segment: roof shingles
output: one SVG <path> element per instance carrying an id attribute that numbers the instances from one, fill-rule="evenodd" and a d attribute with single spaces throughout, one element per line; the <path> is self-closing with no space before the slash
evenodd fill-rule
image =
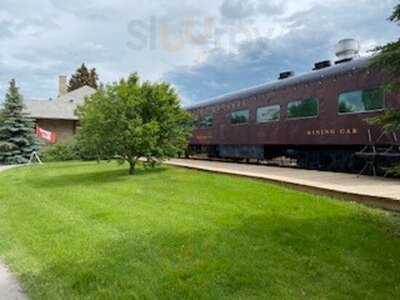
<path id="1" fill-rule="evenodd" d="M 85 86 L 79 89 L 78 89 L 56 99 L 51 101 L 47 100 L 34 100 L 26 102 L 26 107 L 25 111 L 34 119 L 47 119 L 70 120 L 79 120 L 75 113 L 77 107 L 84 103 L 85 98 L 95 93 L 97 91 L 89 86 Z"/>

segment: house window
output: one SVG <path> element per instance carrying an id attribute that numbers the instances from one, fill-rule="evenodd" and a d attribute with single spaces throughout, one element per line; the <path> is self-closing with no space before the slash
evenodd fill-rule
<path id="1" fill-rule="evenodd" d="M 288 105 L 288 118 L 305 118 L 314 117 L 318 116 L 319 112 L 319 107 L 318 100 L 315 98 L 308 98 L 308 99 L 297 101 L 290 102 Z"/>
<path id="2" fill-rule="evenodd" d="M 273 105 L 271 106 L 261 107 L 257 109 L 257 123 L 265 123 L 273 121 L 276 121 L 280 119 L 280 105 Z"/>
<path id="3" fill-rule="evenodd" d="M 249 120 L 249 110 L 239 110 L 241 111 L 236 111 L 231 113 L 231 124 L 240 124 L 247 123 Z"/>
<path id="4" fill-rule="evenodd" d="M 374 88 L 376 89 L 361 90 L 343 93 L 339 95 L 338 104 L 338 111 L 340 114 L 353 113 L 359 113 L 380 110 L 384 108 L 384 92 L 382 88 Z"/>

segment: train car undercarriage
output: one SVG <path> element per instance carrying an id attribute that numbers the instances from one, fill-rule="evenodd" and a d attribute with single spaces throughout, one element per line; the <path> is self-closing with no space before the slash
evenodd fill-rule
<path id="1" fill-rule="evenodd" d="M 322 147 L 310 146 L 285 146 L 253 145 L 190 145 L 187 156 L 193 158 L 214 159 L 241 162 L 275 165 L 289 167 L 297 167 L 302 169 L 363 174 L 382 176 L 389 176 L 388 168 L 396 163 L 400 163 L 400 148 L 393 147 L 393 145 L 383 145 L 375 148 L 377 153 L 365 152 L 366 147 L 361 145 L 348 147 L 338 146 L 326 146 Z"/>

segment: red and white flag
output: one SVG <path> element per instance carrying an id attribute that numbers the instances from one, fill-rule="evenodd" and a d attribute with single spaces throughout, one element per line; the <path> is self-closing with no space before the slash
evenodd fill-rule
<path id="1" fill-rule="evenodd" d="M 36 127 L 36 133 L 37 137 L 48 141 L 49 142 L 53 144 L 56 143 L 56 133 L 54 132 L 48 131 L 43 129 L 39 127 Z"/>

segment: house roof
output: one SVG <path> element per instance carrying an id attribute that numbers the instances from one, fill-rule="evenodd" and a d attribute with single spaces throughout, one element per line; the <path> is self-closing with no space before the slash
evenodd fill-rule
<path id="1" fill-rule="evenodd" d="M 67 102 L 74 102 L 78 105 L 80 105 L 84 103 L 85 97 L 89 96 L 95 93 L 97 91 L 93 88 L 88 86 L 84 86 L 80 88 L 66 94 L 62 96 L 58 97 L 56 101 Z"/>
<path id="2" fill-rule="evenodd" d="M 324 78 L 354 71 L 365 68 L 368 66 L 370 59 L 371 58 L 367 57 L 336 65 L 326 68 L 302 74 L 285 79 L 271 82 L 230 93 L 194 104 L 185 108 L 188 109 L 194 109 L 227 102 L 250 97 L 258 94 L 281 89 L 294 85 L 317 80 L 320 80 Z"/>
<path id="3" fill-rule="evenodd" d="M 97 91 L 89 86 L 85 86 L 78 89 L 68 93 L 54 100 L 34 100 L 26 102 L 26 107 L 25 111 L 33 118 L 38 119 L 48 119 L 71 120 L 78 120 L 78 118 L 75 114 L 76 108 L 84 103 L 85 98 L 95 93 Z"/>

